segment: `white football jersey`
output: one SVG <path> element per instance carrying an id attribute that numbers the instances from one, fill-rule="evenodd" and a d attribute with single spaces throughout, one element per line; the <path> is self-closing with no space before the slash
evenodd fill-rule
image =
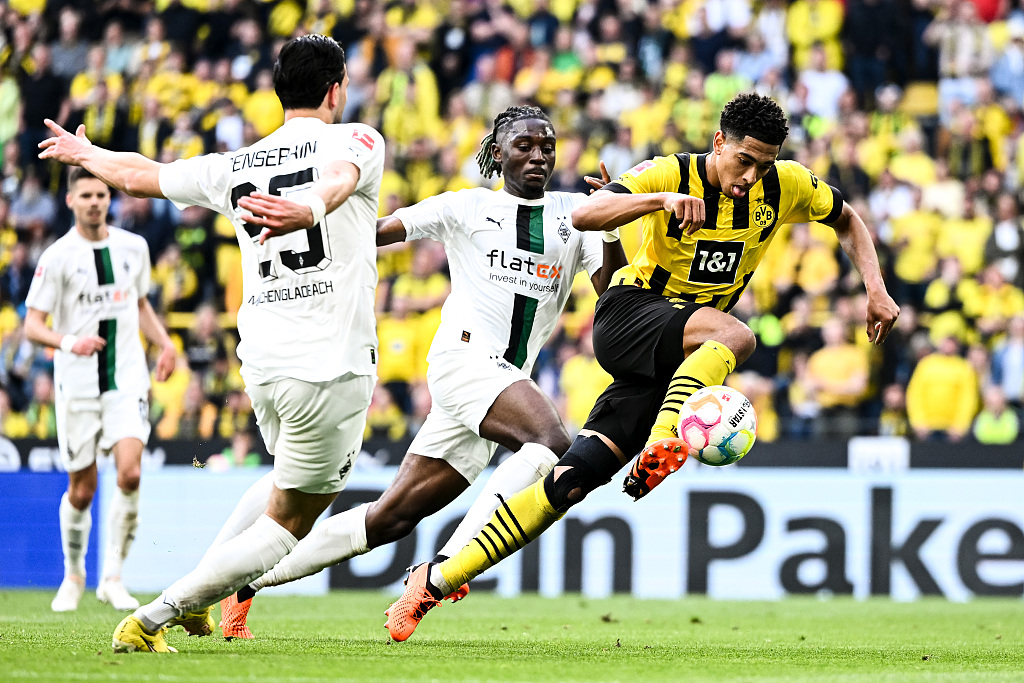
<path id="1" fill-rule="evenodd" d="M 393 213 L 406 227 L 407 239 L 433 238 L 443 243 L 448 257 L 452 283 L 451 292 L 442 309 L 442 321 L 432 343 L 428 359 L 438 352 L 465 344 L 478 344 L 530 374 L 538 353 L 552 333 L 569 296 L 575 274 L 585 269 L 592 276 L 603 264 L 603 240 L 597 232 L 581 233 L 571 225 L 571 211 L 587 197 L 579 193 L 548 192 L 542 199 L 528 200 L 483 187 L 443 193 Z"/>
<path id="2" fill-rule="evenodd" d="M 384 140 L 376 130 L 363 124 L 327 124 L 317 118 L 301 117 L 288 120 L 281 128 L 250 147 L 222 155 L 207 155 L 173 162 L 160 170 L 160 190 L 178 206 L 199 205 L 216 211 L 232 219 L 242 254 L 243 298 L 237 321 L 240 338 L 237 354 L 242 362 L 242 376 L 248 384 L 261 384 L 284 377 L 312 382 L 329 381 L 347 373 L 372 376 L 376 371 L 376 345 L 374 295 L 377 280 L 375 239 L 379 189 L 383 172 Z M 301 199 L 330 163 L 338 160 L 349 161 L 361 169 L 358 184 L 351 196 L 317 226 L 259 243 L 260 227 L 241 222 L 237 200 L 254 191 Z"/>
<path id="3" fill-rule="evenodd" d="M 108 227 L 109 236 L 101 241 L 88 241 L 74 227 L 44 251 L 39 260 L 26 301 L 27 306 L 52 315 L 52 326 L 57 333 L 79 336 L 94 335 L 106 340 L 106 346 L 96 354 L 83 356 L 56 350 L 54 362 L 55 380 L 58 392 L 65 398 L 94 398 L 109 390 L 118 390 L 146 397 L 150 385 L 148 368 L 139 334 L 139 299 L 147 295 L 150 284 L 150 257 L 147 243 L 142 237 L 115 227 Z"/>

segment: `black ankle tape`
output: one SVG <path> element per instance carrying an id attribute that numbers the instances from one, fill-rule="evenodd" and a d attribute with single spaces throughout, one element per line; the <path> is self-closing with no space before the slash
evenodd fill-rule
<path id="1" fill-rule="evenodd" d="M 257 591 L 248 585 L 247 585 L 237 591 L 236 596 L 237 602 L 241 603 L 253 598 L 257 592 Z"/>

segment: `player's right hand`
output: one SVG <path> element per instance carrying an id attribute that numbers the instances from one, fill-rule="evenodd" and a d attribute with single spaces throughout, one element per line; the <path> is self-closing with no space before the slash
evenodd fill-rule
<path id="1" fill-rule="evenodd" d="M 674 214 L 680 222 L 679 227 L 689 236 L 701 229 L 705 220 L 705 206 L 702 198 L 676 193 L 669 193 L 663 205 L 664 210 Z"/>
<path id="2" fill-rule="evenodd" d="M 313 227 L 313 215 L 309 205 L 291 200 L 284 197 L 257 192 L 253 192 L 238 200 L 238 206 L 250 213 L 241 215 L 243 221 L 263 228 L 259 241 L 261 245 L 266 239 Z"/>
<path id="3" fill-rule="evenodd" d="M 89 356 L 103 349 L 107 342 L 103 338 L 96 336 L 80 336 L 75 342 L 71 350 L 73 354 L 84 356 Z"/>

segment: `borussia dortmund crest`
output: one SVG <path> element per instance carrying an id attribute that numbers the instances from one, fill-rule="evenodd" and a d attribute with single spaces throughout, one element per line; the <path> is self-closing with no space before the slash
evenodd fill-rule
<path id="1" fill-rule="evenodd" d="M 566 244 L 571 234 L 570 230 L 564 221 L 559 225 L 558 234 L 563 241 Z"/>
<path id="2" fill-rule="evenodd" d="M 776 219 L 775 212 L 771 206 L 765 203 L 760 203 L 751 211 L 751 220 L 758 228 L 767 228 L 772 226 Z"/>

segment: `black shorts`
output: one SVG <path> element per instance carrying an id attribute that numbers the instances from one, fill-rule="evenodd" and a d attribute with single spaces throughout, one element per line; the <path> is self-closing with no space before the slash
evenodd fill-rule
<path id="1" fill-rule="evenodd" d="M 603 368 L 615 379 L 598 399 L 584 427 L 607 436 L 628 456 L 638 453 L 645 444 L 673 375 L 684 359 L 683 339 L 685 326 L 690 316 L 704 305 L 662 296 L 650 290 L 628 285 L 609 287 L 596 304 L 593 334 L 595 356 Z"/>

